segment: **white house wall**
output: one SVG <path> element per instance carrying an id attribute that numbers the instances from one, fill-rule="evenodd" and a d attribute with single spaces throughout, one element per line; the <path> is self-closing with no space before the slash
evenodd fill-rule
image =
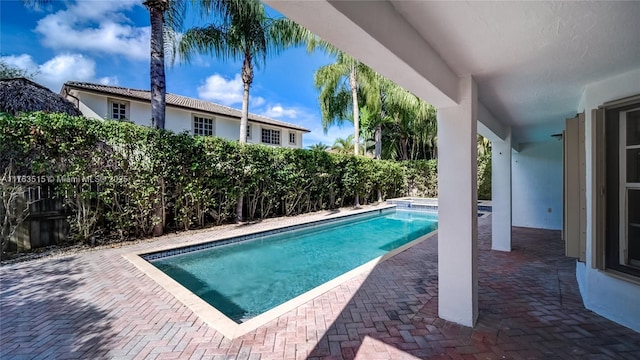
<path id="1" fill-rule="evenodd" d="M 216 136 L 217 136 L 232 140 L 239 140 L 239 120 L 233 120 L 225 118 L 220 117 L 216 117 L 215 124 L 215 132 Z M 252 125 L 252 135 L 254 136 L 255 128 Z M 251 137 L 253 141 L 253 136 Z"/>
<path id="2" fill-rule="evenodd" d="M 193 133 L 192 124 L 193 119 L 191 113 L 186 111 L 174 108 L 168 107 L 166 108 L 165 123 L 165 128 L 172 131 L 176 133 L 184 132 L 185 131 L 192 134 Z M 145 111 L 148 118 L 150 111 L 150 107 L 151 106 L 147 105 Z M 150 119 L 149 124 L 150 126 Z"/>
<path id="3" fill-rule="evenodd" d="M 522 144 L 520 152 L 512 152 L 512 225 L 516 226 L 560 230 L 562 226 L 562 192 L 563 186 L 562 173 L 563 142 L 550 138 L 548 142 L 529 143 Z"/>
<path id="4" fill-rule="evenodd" d="M 97 95 L 85 93 L 79 93 L 75 92 L 71 94 L 79 100 L 79 109 L 86 117 L 98 119 L 103 119 L 108 116 L 107 103 L 104 97 Z M 73 98 L 69 98 L 74 104 L 77 100 Z"/>
<path id="5" fill-rule="evenodd" d="M 73 90 L 71 94 L 80 100 L 79 109 L 86 117 L 101 119 L 110 117 L 108 100 L 112 99 L 128 103 L 127 118 L 139 126 L 152 126 L 150 105 L 144 102 L 77 91 Z M 178 133 L 183 132 L 193 133 L 193 116 L 211 117 L 215 118 L 215 128 L 214 132 L 216 136 L 231 140 L 239 140 L 239 119 L 220 116 L 168 106 L 166 110 L 166 116 L 165 129 Z M 257 123 L 249 121 L 252 129 L 251 137 L 247 143 L 261 144 L 261 131 L 262 127 L 280 130 L 281 134 L 281 147 L 302 148 L 302 133 L 291 129 Z M 292 132 L 296 134 L 296 144 L 289 144 L 289 134 Z M 77 102 L 72 97 L 70 101 Z"/>
<path id="6" fill-rule="evenodd" d="M 592 268 L 593 226 L 592 210 L 595 205 L 592 197 L 593 179 L 593 173 L 592 162 L 594 145 L 592 141 L 592 123 L 591 110 L 596 108 L 605 102 L 635 95 L 640 93 L 640 68 L 588 85 L 583 94 L 578 111 L 585 111 L 586 182 L 587 226 L 587 240 L 586 263 L 577 262 L 576 276 L 585 307 L 601 315 L 640 332 L 640 285 L 616 278 L 604 272 Z"/>
<path id="7" fill-rule="evenodd" d="M 128 119 L 136 124 L 146 126 L 152 126 L 151 118 L 151 114 L 150 105 L 145 104 L 140 102 L 128 101 L 127 100 L 129 109 L 128 110 Z M 167 122 L 172 119 L 169 116 L 169 110 L 166 113 Z M 169 128 L 165 123 L 165 128 L 169 129 Z"/>

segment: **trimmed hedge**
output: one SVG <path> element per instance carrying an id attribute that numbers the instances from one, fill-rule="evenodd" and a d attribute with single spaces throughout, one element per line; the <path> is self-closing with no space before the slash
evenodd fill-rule
<path id="1" fill-rule="evenodd" d="M 33 113 L 16 116 L 0 114 L 0 172 L 12 168 L 12 174 L 27 176 L 17 181 L 30 182 L 34 185 L 53 184 L 58 197 L 62 198 L 69 215 L 70 241 L 99 241 L 103 239 L 126 239 L 150 236 L 155 225 L 162 224 L 165 229 L 186 230 L 234 221 L 237 199 L 243 195 L 245 217 L 251 219 L 285 216 L 351 205 L 357 192 L 361 203 L 376 201 L 380 192 L 385 199 L 404 195 L 437 197 L 437 167 L 435 161 L 392 162 L 302 149 L 289 149 L 239 143 L 215 137 L 201 137 L 138 126 L 127 122 L 90 119 L 59 114 Z"/>

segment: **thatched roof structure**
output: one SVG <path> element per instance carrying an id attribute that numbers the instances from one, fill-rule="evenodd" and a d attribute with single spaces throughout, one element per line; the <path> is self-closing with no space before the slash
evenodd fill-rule
<path id="1" fill-rule="evenodd" d="M 75 116 L 81 115 L 81 112 L 70 102 L 61 96 L 38 84 L 26 78 L 12 78 L 8 79 L 0 79 L 0 112 L 4 112 L 16 115 L 21 112 L 32 112 L 36 111 L 64 113 Z"/>

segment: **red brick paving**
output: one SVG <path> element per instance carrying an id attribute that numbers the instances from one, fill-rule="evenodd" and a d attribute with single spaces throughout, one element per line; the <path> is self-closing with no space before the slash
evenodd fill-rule
<path id="1" fill-rule="evenodd" d="M 514 227 L 512 253 L 490 252 L 490 218 L 479 219 L 479 321 L 473 330 L 437 318 L 437 238 L 432 238 L 382 263 L 368 276 L 359 276 L 252 332 L 234 340 L 227 339 L 205 324 L 170 294 L 121 257 L 122 253 L 182 242 L 189 236 L 198 237 L 216 235 L 222 230 L 167 238 L 151 243 L 3 266 L 0 271 L 0 359 L 89 359 L 104 358 L 127 359 L 408 359 L 640 359 L 640 334 L 596 315 L 583 307 L 576 283 L 574 261 L 564 257 L 559 232 Z"/>

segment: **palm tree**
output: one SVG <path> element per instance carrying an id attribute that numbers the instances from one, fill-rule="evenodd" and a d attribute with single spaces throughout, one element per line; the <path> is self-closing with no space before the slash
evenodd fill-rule
<path id="1" fill-rule="evenodd" d="M 166 100 L 165 102 L 166 89 L 164 59 L 164 40 L 163 36 L 164 28 L 164 15 L 169 8 L 169 0 L 147 0 L 142 3 L 148 9 L 150 16 L 151 29 L 150 50 L 151 56 L 150 60 L 151 104 L 151 108 L 152 124 L 157 127 L 163 129 L 165 125 L 165 114 Z"/>
<path id="2" fill-rule="evenodd" d="M 426 148 L 433 148 L 435 143 L 435 137 L 437 133 L 436 126 L 436 113 L 435 108 L 420 99 L 408 91 L 392 83 L 392 86 L 386 85 L 386 95 L 384 104 L 384 108 L 390 121 L 388 121 L 390 129 L 388 129 L 393 141 L 395 149 L 392 151 L 399 160 L 417 159 L 420 151 L 426 152 Z"/>
<path id="3" fill-rule="evenodd" d="M 254 76 L 254 67 L 265 64 L 267 55 L 275 54 L 289 47 L 299 45 L 306 42 L 311 36 L 308 31 L 287 18 L 272 19 L 266 15 L 264 5 L 258 0 L 229 0 L 226 9 L 229 22 L 213 23 L 206 26 L 189 29 L 182 37 L 178 45 L 178 52 L 187 62 L 193 53 L 199 53 L 210 54 L 226 60 L 242 60 L 241 76 L 243 83 L 243 96 L 239 138 L 240 143 L 246 143 L 247 135 L 249 100 L 250 89 Z M 240 193 L 236 211 L 237 221 L 242 222 L 243 197 Z"/>
<path id="4" fill-rule="evenodd" d="M 320 91 L 319 99 L 321 108 L 323 129 L 326 133 L 329 127 L 333 125 L 342 125 L 345 119 L 352 118 L 354 127 L 354 154 L 359 155 L 360 115 L 360 109 L 359 92 L 361 97 L 370 96 L 370 92 L 363 88 L 363 83 L 367 83 L 374 72 L 358 60 L 322 42 L 316 46 L 325 48 L 328 52 L 336 54 L 336 62 L 322 67 L 316 71 L 314 79 L 315 85 Z"/>
<path id="5" fill-rule="evenodd" d="M 165 125 L 166 92 L 165 65 L 164 55 L 166 49 L 170 48 L 166 42 L 167 40 L 172 45 L 182 25 L 184 15 L 186 11 L 187 0 L 144 0 L 143 5 L 149 10 L 151 27 L 150 52 L 150 73 L 152 121 L 155 127 L 163 129 Z M 255 5 L 245 0 L 190 0 L 194 5 L 198 6 L 203 15 L 213 16 L 221 19 L 221 23 L 228 23 L 231 14 L 237 12 L 239 8 L 249 12 L 255 11 Z"/>
<path id="6" fill-rule="evenodd" d="M 204 27 L 195 27 L 187 31 L 182 37 L 178 46 L 178 52 L 187 62 L 193 53 L 201 53 L 210 54 L 226 60 L 242 60 L 241 76 L 243 83 L 243 96 L 241 122 L 239 133 L 240 143 L 246 143 L 246 139 L 250 89 L 254 76 L 254 68 L 264 64 L 268 55 L 275 54 L 289 47 L 299 45 L 305 42 L 309 35 L 308 31 L 287 18 L 270 18 L 266 15 L 264 6 L 257 0 L 236 0 L 227 7 L 230 23 L 210 24 Z"/>
<path id="7" fill-rule="evenodd" d="M 315 151 L 325 151 L 329 149 L 330 147 L 327 145 L 323 143 L 318 143 L 310 146 L 309 147 L 310 150 Z"/>
<path id="8" fill-rule="evenodd" d="M 330 148 L 334 151 L 341 154 L 348 154 L 353 153 L 354 145 L 354 134 L 350 135 L 346 138 L 336 138 L 332 147 Z"/>
<path id="9" fill-rule="evenodd" d="M 482 135 L 478 135 L 477 138 L 477 147 L 478 157 L 480 157 L 491 154 L 492 145 L 490 140 Z"/>

